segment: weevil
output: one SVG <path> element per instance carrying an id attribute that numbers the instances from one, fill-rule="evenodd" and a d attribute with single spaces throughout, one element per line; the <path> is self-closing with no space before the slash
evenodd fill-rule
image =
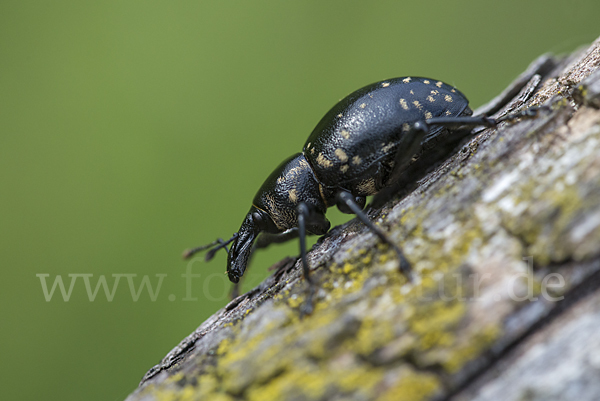
<path id="1" fill-rule="evenodd" d="M 389 245 L 397 256 L 399 270 L 410 279 L 411 266 L 400 247 L 369 219 L 364 210 L 367 196 L 374 195 L 372 206 L 380 206 L 401 189 L 415 183 L 433 166 L 444 160 L 459 142 L 476 126 L 493 126 L 507 118 L 495 120 L 484 115 L 473 116 L 467 98 L 457 89 L 438 80 L 416 77 L 402 77 L 377 82 L 355 91 L 337 103 L 318 123 L 308 138 L 301 152 L 288 157 L 272 172 L 259 189 L 238 231 L 227 241 L 219 239 L 210 244 L 185 251 L 184 257 L 188 258 L 201 250 L 209 250 L 205 258 L 209 261 L 220 248 L 227 251 L 227 273 L 232 283 L 238 283 L 246 270 L 253 249 L 298 237 L 304 278 L 309 284 L 309 295 L 303 311 L 310 313 L 315 286 L 310 276 L 306 252 L 306 234 L 322 235 L 328 232 L 330 224 L 325 215 L 329 207 L 337 206 L 341 212 L 355 215 L 383 242 Z"/>

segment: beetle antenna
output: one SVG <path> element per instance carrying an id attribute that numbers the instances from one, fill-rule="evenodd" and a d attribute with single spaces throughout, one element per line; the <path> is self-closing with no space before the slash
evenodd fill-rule
<path id="1" fill-rule="evenodd" d="M 183 259 L 188 259 L 197 253 L 205 250 L 210 249 L 207 253 L 205 257 L 205 261 L 210 261 L 218 250 L 225 248 L 226 252 L 229 252 L 227 245 L 237 238 L 238 234 L 236 231 L 229 240 L 225 241 L 220 238 L 206 245 L 201 246 L 184 251 L 183 255 Z"/>
<path id="2" fill-rule="evenodd" d="M 229 240 L 225 241 L 219 238 L 216 242 L 220 243 L 219 244 L 219 245 L 213 248 L 206 254 L 205 259 L 206 261 L 210 261 L 214 256 L 217 251 L 224 248 L 227 253 L 229 253 L 229 248 L 228 250 L 227 245 L 237 238 L 238 234 L 237 231 Z"/>

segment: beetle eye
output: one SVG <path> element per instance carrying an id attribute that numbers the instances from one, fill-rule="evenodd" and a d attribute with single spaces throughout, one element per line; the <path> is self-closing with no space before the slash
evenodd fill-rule
<path id="1" fill-rule="evenodd" d="M 270 216 L 266 212 L 262 211 L 253 211 L 251 215 L 254 224 L 259 230 L 264 231 L 271 233 L 276 233 L 281 232 L 274 223 Z"/>
<path id="2" fill-rule="evenodd" d="M 266 223 L 262 216 L 259 212 L 253 212 L 252 214 L 252 218 L 254 223 L 259 229 L 263 230 L 267 227 L 265 227 Z"/>

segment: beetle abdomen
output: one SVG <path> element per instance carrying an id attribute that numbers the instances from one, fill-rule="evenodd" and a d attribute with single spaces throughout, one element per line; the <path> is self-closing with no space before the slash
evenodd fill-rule
<path id="1" fill-rule="evenodd" d="M 404 77 L 391 79 L 371 84 L 352 93 L 335 105 L 319 122 L 309 137 L 302 151 L 319 181 L 328 187 L 342 187 L 357 195 L 372 195 L 380 188 L 384 179 L 385 170 L 391 168 L 399 139 L 403 133 L 407 133 L 415 122 L 437 117 L 471 115 L 466 97 L 456 89 L 440 81 L 414 77 Z"/>

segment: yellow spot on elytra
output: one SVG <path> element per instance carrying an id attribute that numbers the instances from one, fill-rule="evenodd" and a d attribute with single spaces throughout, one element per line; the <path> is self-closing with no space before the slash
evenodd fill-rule
<path id="1" fill-rule="evenodd" d="M 435 98 L 433 96 L 429 95 L 427 98 L 428 101 L 431 102 L 435 102 Z"/>
<path id="2" fill-rule="evenodd" d="M 443 85 L 442 81 L 438 81 L 435 85 L 439 88 L 441 88 L 442 84 Z"/>
<path id="3" fill-rule="evenodd" d="M 360 165 L 362 161 L 360 157 L 358 156 L 354 156 L 352 160 L 352 164 L 356 165 Z"/>
<path id="4" fill-rule="evenodd" d="M 340 169 L 341 172 L 344 173 L 349 169 L 349 166 L 345 164 L 341 166 Z"/>
<path id="5" fill-rule="evenodd" d="M 410 125 L 408 123 L 404 123 L 402 126 L 402 131 L 407 132 L 410 130 Z"/>
<path id="6" fill-rule="evenodd" d="M 413 96 L 414 95 L 414 91 L 412 90 L 410 90 L 410 92 Z"/>
<path id="7" fill-rule="evenodd" d="M 451 89 L 451 92 L 454 93 L 456 92 L 455 89 Z"/>
<path id="8" fill-rule="evenodd" d="M 279 178 L 278 176 L 277 182 L 280 183 L 284 182 L 285 180 L 286 179 L 282 176 L 280 176 Z"/>
<path id="9" fill-rule="evenodd" d="M 445 99 L 446 102 L 452 102 L 453 100 L 451 96 L 449 95 L 445 95 L 444 99 Z"/>
<path id="10" fill-rule="evenodd" d="M 427 111 L 427 112 L 424 113 L 426 119 L 431 119 L 433 117 L 432 114 L 432 113 Z"/>
<path id="11" fill-rule="evenodd" d="M 306 149 L 309 149 L 311 145 L 311 143 L 309 142 L 306 147 Z"/>
<path id="12" fill-rule="evenodd" d="M 382 144 L 382 151 L 385 153 L 389 152 L 394 146 L 394 143 L 390 143 L 388 144 Z"/>
<path id="13" fill-rule="evenodd" d="M 343 138 L 348 139 L 349 139 L 350 135 L 348 131 L 346 130 L 341 130 L 340 133 Z"/>
<path id="14" fill-rule="evenodd" d="M 437 90 L 431 90 L 431 92 L 429 92 L 433 95 L 435 95 L 439 94 L 439 91 Z"/>
<path id="15" fill-rule="evenodd" d="M 343 117 L 343 114 L 341 113 L 336 116 L 339 118 Z"/>
<path id="16" fill-rule="evenodd" d="M 408 83 L 412 80 L 411 79 L 410 77 L 405 77 L 407 78 L 404 78 L 402 82 L 407 83 Z"/>
<path id="17" fill-rule="evenodd" d="M 366 103 L 363 103 L 359 105 L 359 107 L 364 109 L 366 107 Z"/>
<path id="18" fill-rule="evenodd" d="M 318 164 L 322 167 L 327 168 L 331 167 L 333 163 L 329 160 L 324 157 L 322 153 L 319 153 L 319 154 L 316 160 Z"/>
<path id="19" fill-rule="evenodd" d="M 400 100 L 400 104 L 403 109 L 408 110 L 409 108 L 409 107 L 405 99 L 401 98 Z"/>
<path id="20" fill-rule="evenodd" d="M 288 191 L 289 200 L 293 203 L 295 203 L 297 200 L 297 195 L 296 190 L 295 188 Z"/>
<path id="21" fill-rule="evenodd" d="M 449 116 L 450 115 L 452 114 L 450 110 L 448 110 L 444 113 Z"/>
<path id="22" fill-rule="evenodd" d="M 415 101 L 412 102 L 416 108 L 417 107 L 420 111 L 422 108 L 422 104 L 421 106 L 420 102 L 415 100 Z"/>
<path id="23" fill-rule="evenodd" d="M 428 84 L 431 82 L 428 80 L 424 80 L 423 82 L 424 84 Z"/>
<path id="24" fill-rule="evenodd" d="M 387 82 L 383 82 L 382 85 L 382 87 L 387 87 L 391 84 Z"/>
<path id="25" fill-rule="evenodd" d="M 345 163 L 348 159 L 347 155 L 346 154 L 341 148 L 337 148 L 334 153 L 342 163 Z"/>
<path id="26" fill-rule="evenodd" d="M 312 148 L 310 150 L 311 154 L 314 154 L 315 150 L 316 149 Z"/>

